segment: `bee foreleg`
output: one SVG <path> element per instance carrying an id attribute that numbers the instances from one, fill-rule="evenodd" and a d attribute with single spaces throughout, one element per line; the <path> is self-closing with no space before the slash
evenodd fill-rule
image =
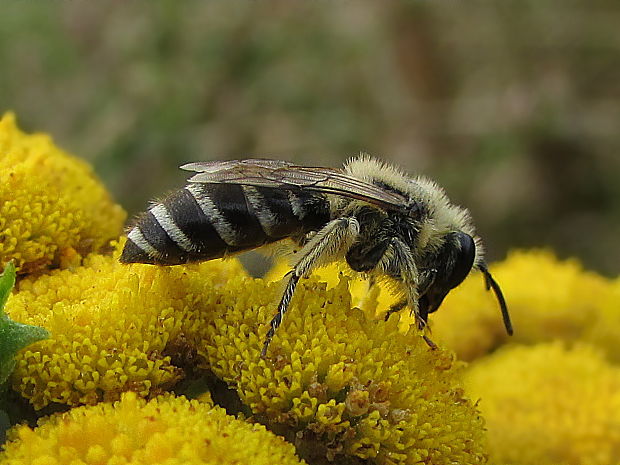
<path id="1" fill-rule="evenodd" d="M 418 296 L 423 296 L 428 290 L 434 281 L 438 270 L 432 269 L 431 270 L 424 272 L 419 273 L 420 277 L 419 279 L 420 283 L 417 290 Z M 385 321 L 387 321 L 392 314 L 399 312 L 405 307 L 406 307 L 408 302 L 407 299 L 403 299 L 390 306 L 385 316 Z M 429 313 L 425 313 L 420 309 L 420 315 L 425 322 Z M 418 304 L 418 309 L 420 306 Z"/>
<path id="2" fill-rule="evenodd" d="M 427 313 L 423 311 L 421 313 L 419 304 L 420 294 L 418 287 L 421 281 L 424 281 L 425 276 L 420 276 L 410 249 L 401 239 L 395 237 L 390 240 L 390 244 L 386 252 L 385 257 L 380 265 L 383 269 L 388 270 L 397 280 L 401 282 L 405 296 L 403 300 L 398 302 L 389 309 L 386 319 L 392 314 L 403 309 L 406 305 L 410 308 L 419 329 L 424 329 L 427 325 Z"/>
<path id="3" fill-rule="evenodd" d="M 355 240 L 359 232 L 359 224 L 357 219 L 345 217 L 333 220 L 328 223 L 306 244 L 298 254 L 299 257 L 295 263 L 281 300 L 278 306 L 278 311 L 271 321 L 261 353 L 261 357 L 265 357 L 269 345 L 277 329 L 280 325 L 292 299 L 297 284 L 300 278 L 309 274 L 314 268 L 328 263 L 341 255 Z"/>

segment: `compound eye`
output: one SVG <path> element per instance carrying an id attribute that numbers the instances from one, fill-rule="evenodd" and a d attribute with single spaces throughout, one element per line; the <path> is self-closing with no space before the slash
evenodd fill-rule
<path id="1" fill-rule="evenodd" d="M 461 249 L 457 252 L 453 269 L 448 282 L 450 289 L 454 288 L 462 282 L 471 270 L 473 266 L 475 257 L 475 244 L 473 238 L 467 234 L 462 232 L 454 233 Z"/>

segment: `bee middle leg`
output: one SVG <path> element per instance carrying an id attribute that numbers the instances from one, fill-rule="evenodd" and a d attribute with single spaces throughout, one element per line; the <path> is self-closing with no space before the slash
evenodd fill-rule
<path id="1" fill-rule="evenodd" d="M 407 301 L 408 300 L 404 299 L 390 306 L 388 310 L 385 315 L 385 321 L 387 321 L 392 314 L 400 312 L 403 308 L 407 306 Z"/>
<path id="2" fill-rule="evenodd" d="M 421 326 L 419 321 L 418 325 L 422 330 L 427 324 L 427 320 L 428 314 L 426 302 L 423 302 L 424 296 L 434 281 L 437 272 L 434 268 L 428 271 L 419 273 L 420 277 L 417 279 L 420 283 L 418 286 L 418 296 L 419 294 L 418 308 L 420 319 L 423 323 Z M 385 321 L 387 321 L 392 314 L 399 312 L 408 305 L 408 299 L 403 299 L 390 306 L 385 316 Z"/>
<path id="3" fill-rule="evenodd" d="M 392 314 L 397 313 L 404 309 L 408 303 L 406 299 L 404 299 L 396 303 L 391 306 L 386 313 L 385 318 L 386 322 Z M 428 313 L 420 309 L 419 312 L 419 318 L 416 317 L 416 322 L 418 329 L 423 330 L 428 328 L 429 332 L 431 327 L 428 327 L 427 321 Z M 428 346 L 433 350 L 437 349 L 438 347 L 425 333 L 422 337 Z"/>
<path id="4" fill-rule="evenodd" d="M 343 217 L 333 220 L 328 223 L 304 245 L 293 268 L 289 273 L 290 277 L 278 307 L 277 313 L 270 322 L 270 328 L 267 333 L 261 353 L 261 357 L 265 357 L 269 345 L 277 329 L 280 325 L 292 299 L 295 289 L 300 278 L 307 275 L 315 268 L 330 262 L 353 243 L 359 232 L 359 224 L 356 218 Z"/>

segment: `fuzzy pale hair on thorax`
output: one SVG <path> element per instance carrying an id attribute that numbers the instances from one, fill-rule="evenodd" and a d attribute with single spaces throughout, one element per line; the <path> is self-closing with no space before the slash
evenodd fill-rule
<path id="1" fill-rule="evenodd" d="M 362 152 L 358 157 L 349 159 L 344 166 L 344 173 L 370 183 L 380 182 L 401 192 L 425 206 L 429 212 L 428 218 L 423 222 L 419 237 L 420 245 L 424 247 L 436 248 L 442 246 L 445 235 L 451 232 L 461 231 L 471 236 L 475 242 L 475 257 L 474 262 L 476 267 L 484 262 L 484 249 L 481 239 L 476 236 L 470 213 L 467 209 L 458 206 L 451 203 L 443 188 L 433 181 L 423 176 L 411 177 L 398 168 Z"/>

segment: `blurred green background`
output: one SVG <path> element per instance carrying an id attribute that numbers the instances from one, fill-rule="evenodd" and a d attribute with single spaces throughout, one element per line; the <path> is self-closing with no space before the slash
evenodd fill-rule
<path id="1" fill-rule="evenodd" d="M 148 200 L 184 183 L 186 174 L 177 169 L 182 162 L 264 155 L 309 164 L 338 166 L 348 157 L 364 151 L 436 179 L 455 202 L 470 208 L 491 259 L 501 259 L 511 247 L 550 246 L 562 257 L 577 256 L 590 267 L 616 276 L 620 257 L 620 3 L 615 0 L 590 2 L 525 0 L 520 2 L 310 1 L 49 1 L 3 0 L 0 21 L 0 110 L 15 110 L 24 129 L 51 132 L 59 145 L 90 161 L 118 200 L 133 214 L 146 207 Z"/>

